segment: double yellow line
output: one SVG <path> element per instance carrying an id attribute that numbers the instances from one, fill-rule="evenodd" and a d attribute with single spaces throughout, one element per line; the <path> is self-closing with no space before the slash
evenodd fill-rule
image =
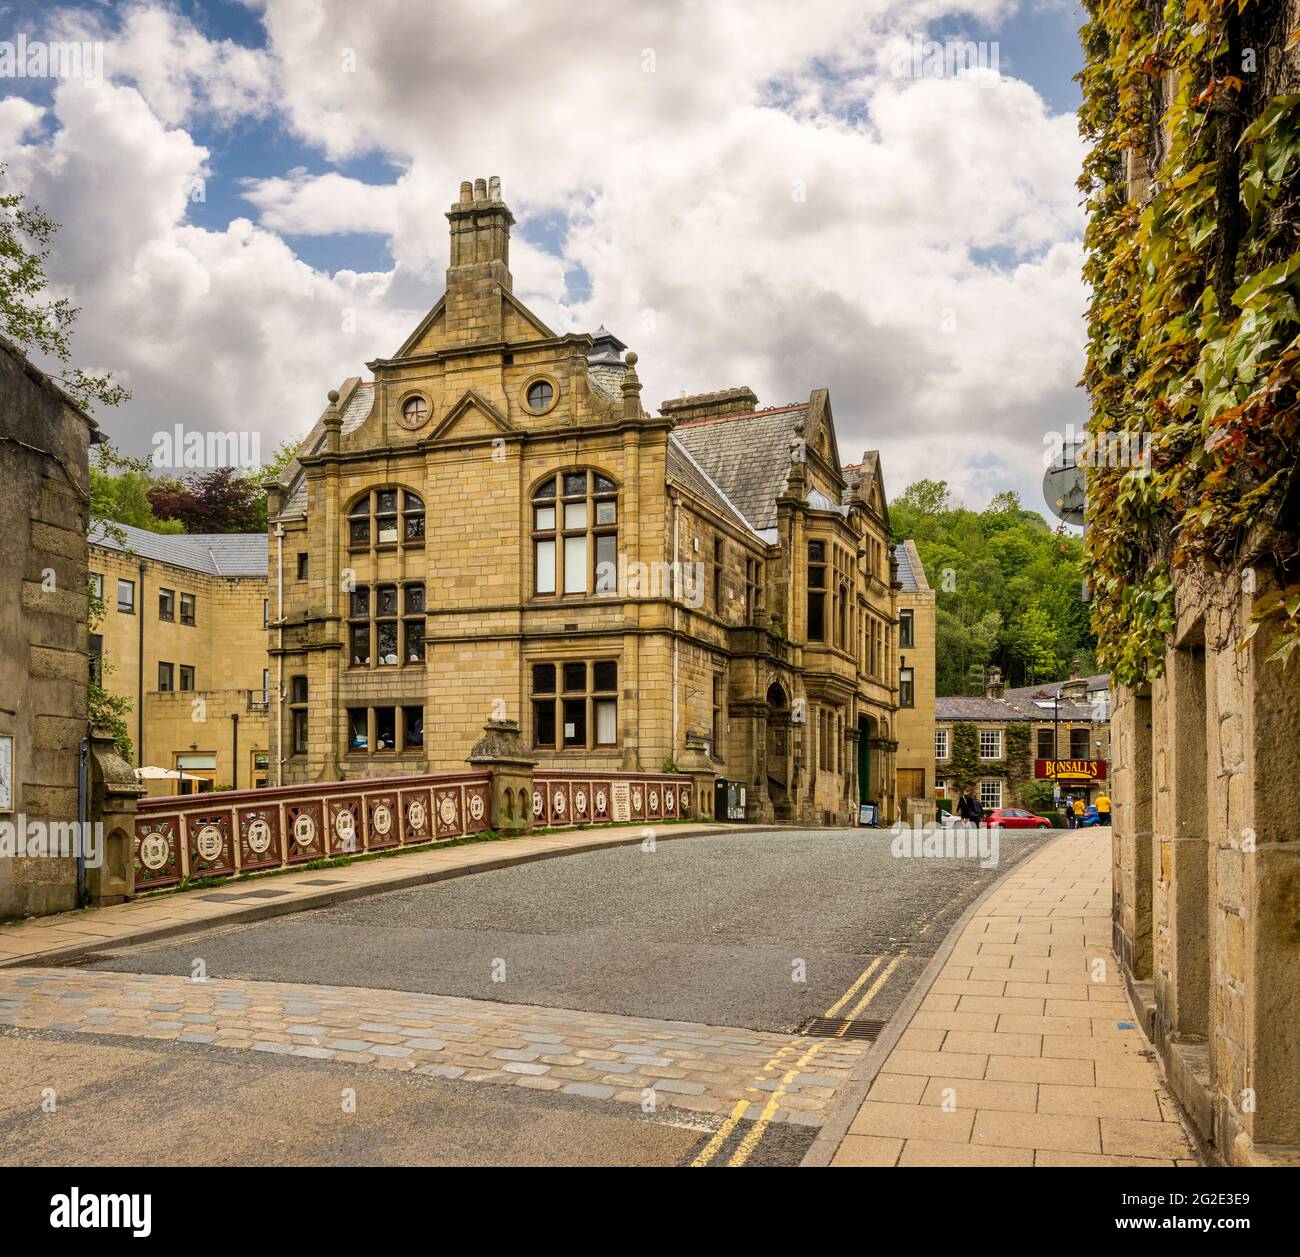
<path id="1" fill-rule="evenodd" d="M 833 1036 L 819 1040 L 806 1050 L 792 1066 L 783 1070 L 779 1087 L 771 1092 L 758 1118 L 739 1144 L 728 1161 L 729 1168 L 743 1166 L 757 1147 L 779 1107 L 779 1102 L 788 1087 L 814 1057 L 847 1031 L 847 1023 L 857 1018 L 876 996 L 906 953 L 905 949 L 880 968 L 885 958 L 876 956 L 849 988 L 822 1016 L 835 1018 L 876 974 L 845 1019 L 846 1023 Z M 742 1099 L 693 1161 L 693 1169 L 708 1166 L 752 1105 L 749 1099 Z M 762 1072 L 765 1076 L 782 1064 L 782 1058 L 806 1045 L 809 1039 L 803 1035 L 780 1049 L 764 1067 Z M 759 1087 L 750 1085 L 747 1090 L 762 1093 Z M 761 1077 L 756 1081 L 771 1081 Z"/>

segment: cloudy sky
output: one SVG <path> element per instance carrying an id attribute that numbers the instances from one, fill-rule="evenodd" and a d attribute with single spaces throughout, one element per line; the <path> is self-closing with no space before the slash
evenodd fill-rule
<path id="1" fill-rule="evenodd" d="M 1082 288 L 1076 121 L 1079 11 L 1071 0 L 607 0 L 596 6 L 560 0 L 196 0 L 69 4 L 0 2 L 0 40 L 102 42 L 104 80 L 0 77 L 0 156 L 15 184 L 63 225 L 49 264 L 55 282 L 83 308 L 74 343 L 79 366 L 116 371 L 134 392 L 130 403 L 100 419 L 120 447 L 145 454 L 156 431 L 185 427 L 260 432 L 264 453 L 309 427 L 330 387 L 395 349 L 442 292 L 448 237 L 444 213 L 463 179 L 498 174 L 518 221 L 511 253 L 516 293 L 556 330 L 594 330 L 602 321 L 639 353 L 645 402 L 747 383 L 770 405 L 829 386 L 845 459 L 879 447 L 891 494 L 921 476 L 945 477 L 971 506 L 1010 486 L 1040 510 L 1043 433 L 1081 424 Z M 942 45 L 968 39 L 984 46 L 973 71 L 943 63 Z"/>

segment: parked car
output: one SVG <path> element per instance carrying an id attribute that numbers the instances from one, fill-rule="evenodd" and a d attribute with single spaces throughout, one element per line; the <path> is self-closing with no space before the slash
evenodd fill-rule
<path id="1" fill-rule="evenodd" d="M 1051 822 L 1046 818 L 1023 809 L 1011 808 L 999 808 L 986 813 L 986 822 L 990 828 L 1037 828 L 1042 829 L 1051 828 Z"/>

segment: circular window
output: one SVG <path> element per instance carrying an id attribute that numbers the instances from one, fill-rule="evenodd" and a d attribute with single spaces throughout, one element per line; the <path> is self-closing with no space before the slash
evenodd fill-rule
<path id="1" fill-rule="evenodd" d="M 422 397 L 417 395 L 409 398 L 402 404 L 400 417 L 402 425 L 410 430 L 420 427 L 426 420 L 429 414 L 427 401 Z"/>
<path id="2" fill-rule="evenodd" d="M 540 413 L 549 409 L 553 403 L 555 395 L 554 387 L 548 380 L 538 380 L 527 387 L 526 399 L 529 410 Z"/>

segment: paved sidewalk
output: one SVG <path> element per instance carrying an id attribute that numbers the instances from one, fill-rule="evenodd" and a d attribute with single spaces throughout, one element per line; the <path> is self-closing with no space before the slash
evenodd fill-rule
<path id="1" fill-rule="evenodd" d="M 999 884 L 968 921 L 938 975 L 888 1054 L 831 1162 L 839 1166 L 971 1166 L 1196 1165 L 1194 1153 L 1122 987 L 1118 964 L 1110 949 L 1110 830 L 1073 832 L 1058 839 Z"/>
<path id="2" fill-rule="evenodd" d="M 718 1118 L 729 1113 L 764 1122 L 817 1127 L 867 1045 L 835 1039 L 817 1041 L 815 1063 L 806 1039 L 783 1034 L 674 1021 L 395 991 L 231 979 L 192 980 L 188 977 L 59 969 L 12 968 L 0 971 L 0 1024 L 27 1030 L 129 1037 L 331 1061 L 347 1066 L 413 1072 L 445 1079 L 513 1086 L 636 1105 L 643 1110 L 684 1109 Z"/>
<path id="3" fill-rule="evenodd" d="M 218 925 L 258 920 L 341 902 L 353 898 L 576 852 L 640 843 L 652 829 L 657 842 L 703 834 L 756 829 L 752 826 L 709 823 L 600 828 L 409 851 L 343 866 L 234 880 L 211 888 L 146 896 L 132 902 L 31 919 L 0 928 L 0 967 L 76 957 L 93 951 L 191 933 Z"/>

